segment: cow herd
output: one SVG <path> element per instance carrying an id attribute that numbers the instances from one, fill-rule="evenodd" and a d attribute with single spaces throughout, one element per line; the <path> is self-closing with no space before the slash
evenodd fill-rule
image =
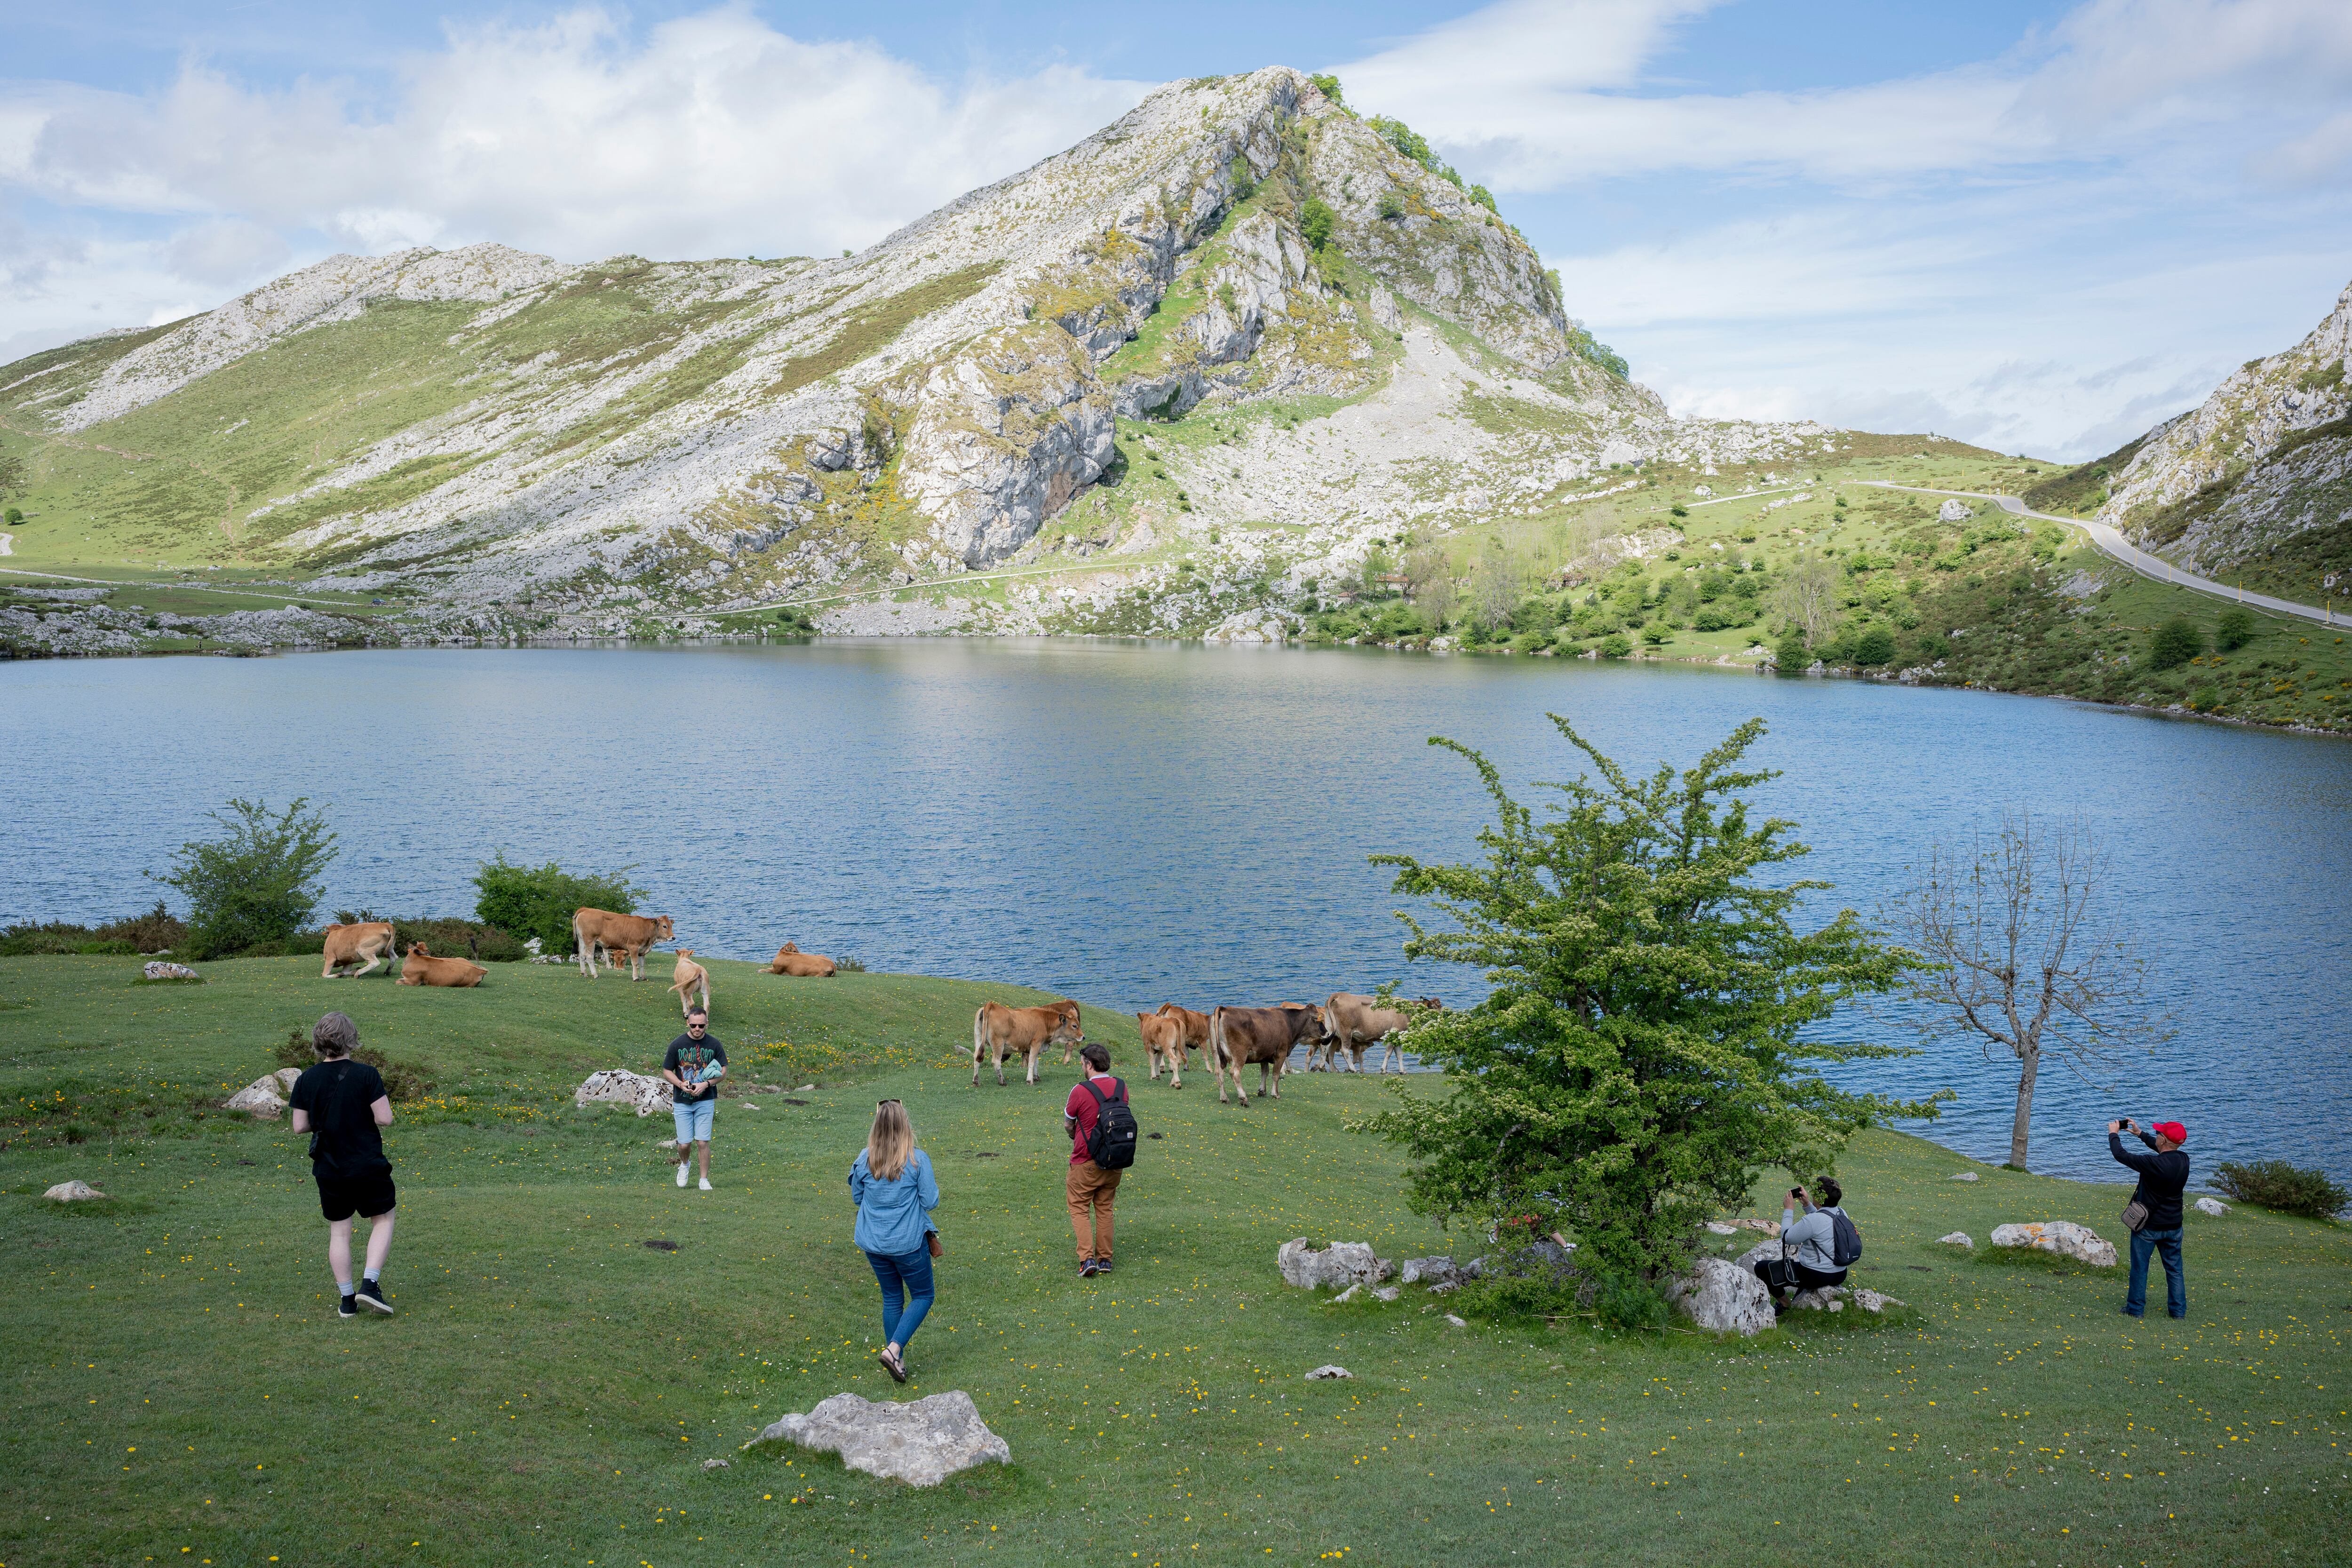
<path id="1" fill-rule="evenodd" d="M 1245 1104 L 1249 1095 L 1242 1073 L 1253 1064 L 1260 1070 L 1259 1096 L 1278 1100 L 1280 1081 L 1297 1047 L 1307 1047 L 1307 1070 L 1335 1070 L 1343 1051 L 1354 1071 L 1363 1072 L 1365 1053 L 1374 1043 L 1390 1042 L 1380 1070 L 1401 1055 L 1395 1037 L 1422 1012 L 1443 1009 L 1434 996 L 1387 1005 L 1378 997 L 1340 992 L 1320 1005 L 1289 1003 L 1269 1007 L 1216 1006 L 1205 1015 L 1169 1002 L 1153 1013 L 1135 1015 L 1154 1082 L 1166 1066 L 1171 1088 L 1181 1088 L 1181 1074 L 1194 1049 L 1202 1052 L 1217 1080 L 1220 1103 L 1229 1103 L 1226 1082 Z M 992 1064 L 999 1086 L 1005 1084 L 1005 1062 L 1016 1054 L 1025 1059 L 1025 1081 L 1034 1084 L 1042 1055 L 1050 1046 L 1061 1045 L 1065 1066 L 1084 1039 L 1079 1003 L 1066 998 L 1041 1006 L 1012 1007 L 991 1001 L 977 1009 L 973 1021 L 972 1087 L 978 1087 L 983 1066 Z"/>
<path id="2" fill-rule="evenodd" d="M 1339 992 L 1320 1005 L 1288 1003 L 1265 1007 L 1219 1005 L 1205 1014 L 1171 1003 L 1136 1017 L 1153 1082 L 1166 1068 L 1171 1087 L 1181 1089 L 1181 1074 L 1198 1050 L 1217 1079 L 1220 1103 L 1228 1103 L 1227 1083 L 1245 1104 L 1244 1068 L 1259 1068 L 1259 1097 L 1279 1099 L 1280 1082 L 1297 1048 L 1307 1048 L 1306 1070 L 1337 1070 L 1343 1054 L 1351 1070 L 1362 1073 L 1370 1047 L 1388 1041 L 1380 1072 L 1402 1055 L 1396 1038 L 1422 1013 L 1443 1009 L 1437 997 L 1386 1002 L 1376 996 Z M 1034 1084 L 1045 1051 L 1058 1044 L 1066 1066 L 1084 1039 L 1079 1003 L 1066 999 L 1035 1007 L 985 1002 L 973 1016 L 971 1086 L 978 1087 L 984 1065 L 993 1065 L 999 1086 L 1005 1085 L 1007 1060 L 1022 1058 L 1027 1082 Z M 633 981 L 643 979 L 644 960 L 655 946 L 676 937 L 671 916 L 644 917 L 582 907 L 572 919 L 575 962 L 587 978 L 627 965 Z M 391 921 L 363 921 L 326 927 L 322 978 L 362 976 L 393 962 L 395 943 Z M 434 957 L 422 943 L 410 944 L 397 984 L 471 988 L 487 972 L 467 960 Z M 679 949 L 670 987 L 684 1012 L 710 1002 L 710 975 L 688 949 Z M 835 962 L 786 942 L 767 968 L 770 973 L 796 977 L 833 977 Z"/>

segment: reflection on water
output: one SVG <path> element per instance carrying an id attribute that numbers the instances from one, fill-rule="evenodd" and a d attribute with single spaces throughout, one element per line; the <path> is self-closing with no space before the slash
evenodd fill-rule
<path id="1" fill-rule="evenodd" d="M 2120 1063 L 2093 1086 L 2053 1067 L 2042 1075 L 2033 1157 L 2037 1169 L 2104 1175 L 2103 1121 L 2118 1112 L 2187 1121 L 2199 1160 L 2278 1154 L 2352 1174 L 2332 1131 L 2352 1078 L 2347 889 L 2352 887 L 2352 746 L 2012 697 L 1593 663 L 1075 642 L 934 641 L 751 648 L 386 651 L 269 658 L 19 662 L 0 670 L 0 733 L 13 850 L 0 877 L 0 919 L 111 917 L 153 900 L 143 879 L 230 794 L 323 801 L 343 837 L 327 905 L 457 912 L 471 908 L 470 872 L 490 852 L 584 868 L 626 866 L 698 952 L 762 960 L 784 939 L 885 969 L 1018 980 L 1124 1008 L 1313 998 L 1398 978 L 1409 994 L 1474 999 L 1475 974 L 1402 963 L 1386 878 L 1365 862 L 1378 849 L 1465 855 L 1486 805 L 1467 766 L 1423 742 L 1440 732 L 1485 749 L 1517 785 L 1577 771 L 1544 715 L 1556 710 L 1630 766 L 1688 761 L 1751 714 L 1772 725 L 1755 757 L 1784 773 L 1763 795 L 1817 848 L 1801 870 L 1838 883 L 1831 900 L 1870 910 L 1932 837 L 1996 821 L 2002 807 L 2087 814 L 2115 856 L 2118 892 L 2144 919 L 2183 1034 L 2160 1059 Z M 2015 1071 L 1954 1042 L 1928 1057 L 1853 1070 L 1853 1082 L 1906 1092 L 1960 1090 L 1933 1135 L 1980 1158 L 2004 1158 Z"/>

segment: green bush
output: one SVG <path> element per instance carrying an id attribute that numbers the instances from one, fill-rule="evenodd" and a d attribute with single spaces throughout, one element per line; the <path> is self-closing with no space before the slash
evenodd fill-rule
<path id="1" fill-rule="evenodd" d="M 1318 197 L 1309 197 L 1302 205 L 1300 210 L 1300 231 L 1309 246 L 1318 252 L 1327 247 L 1331 240 L 1336 219 L 1333 210 Z"/>
<path id="2" fill-rule="evenodd" d="M 1339 79 L 1334 75 L 1326 73 L 1311 75 L 1308 79 L 1330 102 L 1337 106 L 1344 106 Z"/>
<path id="3" fill-rule="evenodd" d="M 626 880 L 626 868 L 606 876 L 569 873 L 553 862 L 535 868 L 508 863 L 500 851 L 490 862 L 481 863 L 474 880 L 479 893 L 475 915 L 484 925 L 510 935 L 518 943 L 537 936 L 547 952 L 568 951 L 572 944 L 572 920 L 579 908 L 597 908 L 618 913 L 635 913 L 637 892 Z"/>
<path id="4" fill-rule="evenodd" d="M 2281 1159 L 2245 1164 L 2224 1161 L 2214 1169 L 2213 1184 L 2231 1199 L 2281 1213 L 2320 1219 L 2333 1219 L 2352 1203 L 2352 1194 L 2328 1178 L 2322 1171 L 2300 1169 Z"/>
<path id="5" fill-rule="evenodd" d="M 375 1068 L 386 1085 L 386 1098 L 396 1103 L 413 1100 L 430 1093 L 436 1086 L 424 1068 L 393 1061 L 381 1052 L 362 1044 L 351 1053 L 352 1058 Z M 274 1058 L 280 1067 L 305 1069 L 320 1060 L 312 1046 L 310 1028 L 299 1025 L 290 1027 L 288 1037 L 277 1046 Z"/>
<path id="6" fill-rule="evenodd" d="M 1698 612 L 1694 622 L 1696 629 L 1702 632 L 1712 632 L 1728 628 L 1738 624 L 1724 611 L 1708 605 Z"/>
<path id="7" fill-rule="evenodd" d="M 448 918 L 422 918 L 412 920 L 394 919 L 395 951 L 404 953 L 412 943 L 423 942 L 432 955 L 466 958 L 483 963 L 519 962 L 530 957 L 522 940 L 495 926 Z M 570 942 L 567 916 L 565 942 Z"/>
<path id="8" fill-rule="evenodd" d="M 2158 627 L 2151 636 L 2149 656 L 2151 668 L 2160 670 L 2175 668 L 2201 654 L 2205 646 L 2202 635 L 2194 624 L 2184 616 L 2174 616 Z"/>
<path id="9" fill-rule="evenodd" d="M 1776 668 L 1782 674 L 1801 674 L 1810 667 L 1813 657 L 1801 627 L 1791 626 L 1780 637 L 1775 647 Z"/>
<path id="10" fill-rule="evenodd" d="M 1680 504 L 1675 504 L 1670 510 L 1670 514 L 1676 518 L 1685 518 L 1689 515 L 1687 508 Z"/>
<path id="11" fill-rule="evenodd" d="M 1672 629 L 1664 624 L 1653 624 L 1644 627 L 1641 634 L 1643 643 L 1652 647 L 1661 646 L 1672 640 Z"/>
<path id="12" fill-rule="evenodd" d="M 1851 645 L 1850 655 L 1855 664 L 1866 667 L 1883 666 L 1894 660 L 1897 651 L 1895 638 L 1891 630 L 1883 625 L 1873 624 L 1861 631 Z"/>
<path id="13" fill-rule="evenodd" d="M 1406 210 L 1399 192 L 1391 188 L 1381 195 L 1377 206 L 1378 216 L 1383 219 L 1397 220 L 1405 217 Z"/>
<path id="14" fill-rule="evenodd" d="M 1624 658 L 1633 649 L 1633 643 L 1622 633 L 1612 633 L 1601 639 L 1598 645 L 1598 651 L 1602 658 L 1613 659 Z"/>
<path id="15" fill-rule="evenodd" d="M 130 941 L 102 936 L 86 926 L 66 922 L 22 923 L 0 930 L 0 957 L 85 955 L 104 956 L 136 955 L 141 950 Z"/>
<path id="16" fill-rule="evenodd" d="M 178 852 L 171 873 L 152 879 L 179 889 L 190 901 L 188 954 L 196 957 L 244 952 L 258 945 L 287 942 L 310 923 L 321 892 L 317 879 L 336 856 L 335 836 L 299 796 L 274 817 L 263 801 L 231 798 L 225 812 L 208 814 L 227 831 L 218 839 L 188 841 Z"/>
<path id="17" fill-rule="evenodd" d="M 2257 629 L 2257 623 L 2253 615 L 2242 605 L 2233 605 L 2224 610 L 2217 621 L 2215 645 L 2221 651 L 2234 651 L 2252 640 Z"/>

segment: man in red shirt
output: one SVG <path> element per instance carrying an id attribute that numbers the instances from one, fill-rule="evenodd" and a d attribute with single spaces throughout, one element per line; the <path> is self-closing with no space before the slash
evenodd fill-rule
<path id="1" fill-rule="evenodd" d="M 1066 1187 L 1082 1279 L 1111 1271 L 1114 1226 L 1113 1201 L 1123 1170 L 1105 1170 L 1094 1163 L 1087 1149 L 1102 1107 L 1096 1091 L 1107 1098 L 1125 1100 L 1125 1084 L 1109 1074 L 1109 1054 L 1102 1045 L 1089 1042 L 1078 1053 L 1088 1071 L 1066 1102 L 1066 1131 L 1073 1141 Z"/>

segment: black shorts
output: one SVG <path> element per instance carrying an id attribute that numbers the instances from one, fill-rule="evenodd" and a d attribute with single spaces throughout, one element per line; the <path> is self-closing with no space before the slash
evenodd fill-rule
<path id="1" fill-rule="evenodd" d="M 315 1173 L 322 1214 L 329 1222 L 347 1221 L 356 1214 L 372 1219 L 391 1213 L 396 1203 L 394 1184 L 389 1169 L 354 1177 L 345 1178 Z"/>

